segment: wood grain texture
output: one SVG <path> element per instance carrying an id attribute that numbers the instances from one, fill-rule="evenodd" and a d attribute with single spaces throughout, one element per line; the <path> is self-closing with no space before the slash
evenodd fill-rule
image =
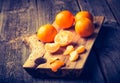
<path id="1" fill-rule="evenodd" d="M 106 78 L 106 80 L 108 83 L 117 82 L 115 83 L 120 82 L 119 77 L 120 73 L 119 75 L 120 68 L 119 67 L 120 64 L 119 63 L 120 58 L 118 57 L 120 57 L 119 52 L 120 50 L 119 49 L 120 45 L 118 43 L 120 42 L 120 38 L 118 37 L 119 33 L 120 30 L 113 26 L 104 26 L 100 33 L 101 35 L 100 34 L 96 42 L 95 47 L 95 51 L 99 61 L 100 61 L 101 67 L 102 67 L 102 71 L 103 71 Z M 100 50 L 102 51 L 99 51 Z M 111 65 L 108 65 L 109 64 Z"/>
<path id="2" fill-rule="evenodd" d="M 120 25 L 119 18 L 119 4 L 120 4 L 118 0 L 91 0 L 93 1 L 85 0 L 0 0 L 0 60 L 0 83 L 68 83 L 118 83 L 120 82 L 119 78 L 120 76 L 119 72 L 120 72 L 119 51 L 120 47 L 119 45 L 120 41 L 119 37 L 120 27 L 117 23 L 117 21 Z M 90 11 L 94 15 L 99 16 L 97 15 L 102 15 L 106 18 L 103 26 L 93 47 L 92 54 L 91 52 L 85 65 L 85 69 L 82 72 L 81 76 L 77 79 L 73 80 L 69 79 L 53 79 L 49 78 L 45 79 L 37 79 L 30 76 L 22 67 L 23 64 L 26 60 L 30 52 L 29 51 L 24 45 L 21 40 L 17 39 L 20 37 L 27 34 L 28 33 L 34 33 L 41 25 L 46 23 L 48 22 L 52 23 L 53 20 L 56 13 L 67 8 L 69 10 L 74 14 L 80 10 L 86 10 Z M 14 42 L 12 41 L 15 40 Z"/>
<path id="3" fill-rule="evenodd" d="M 109 8 L 110 6 L 110 9 L 113 14 L 113 15 L 120 26 L 120 19 L 119 21 L 120 17 L 120 13 L 119 15 L 120 10 L 119 5 L 120 1 L 114 0 L 106 0 L 106 3 L 107 1 Z"/>
<path id="4" fill-rule="evenodd" d="M 29 72 L 32 73 L 34 73 L 35 76 L 35 73 L 37 77 L 37 74 L 40 74 L 42 78 L 44 74 L 44 77 L 56 77 L 54 78 L 61 77 L 67 78 L 69 77 L 73 78 L 73 76 L 76 77 L 80 76 L 81 72 L 81 71 L 84 67 L 86 61 L 89 55 L 93 45 L 98 33 L 99 33 L 101 26 L 103 22 L 104 18 L 103 16 L 97 16 L 99 17 L 95 17 L 94 20 L 95 27 L 94 34 L 91 36 L 87 38 L 82 38 L 78 35 L 77 34 L 73 29 L 69 30 L 73 33 L 74 37 L 73 42 L 75 45 L 74 47 L 78 47 L 80 45 L 84 45 L 87 51 L 84 53 L 79 55 L 80 57 L 80 59 L 74 62 L 70 62 L 69 60 L 69 56 L 65 56 L 61 51 L 62 50 L 58 50 L 58 52 L 53 54 L 51 54 L 45 51 L 44 48 L 44 44 L 37 39 L 36 34 L 26 37 L 26 39 L 25 40 L 29 47 L 32 49 L 30 54 L 27 60 L 23 66 L 26 70 L 27 68 L 28 74 L 30 69 L 34 70 Z M 66 65 L 60 69 L 56 72 L 51 71 L 50 63 L 49 62 L 51 58 L 54 58 L 52 57 L 57 57 L 61 60 L 64 61 Z M 46 59 L 46 62 L 42 63 L 40 62 L 44 60 L 43 59 Z M 62 49 L 63 51 L 66 49 Z M 34 72 L 37 71 L 39 72 Z"/>
<path id="5" fill-rule="evenodd" d="M 29 8 L 30 4 L 28 2 L 25 6 L 25 0 L 24 2 L 17 0 L 19 1 L 3 1 L 2 11 L 0 15 L 1 19 L 1 23 L 2 25 L 0 26 L 1 30 L 0 36 L 1 40 L 1 46 L 0 55 L 4 62 L 1 63 L 3 66 L 4 67 L 0 70 L 4 72 L 1 76 L 2 76 L 0 81 L 4 83 L 5 82 L 19 83 L 23 83 L 25 81 L 26 77 L 29 77 L 27 81 L 28 83 L 30 79 L 30 76 L 26 74 L 25 76 L 24 73 L 25 73 L 24 71 L 21 67 L 24 60 L 27 56 L 26 57 L 27 50 L 23 49 L 24 46 L 21 39 L 19 40 L 18 38 L 23 35 L 29 32 L 29 28 L 32 28 L 32 26 L 28 24 L 34 24 L 30 22 L 31 20 L 29 18 L 29 12 L 30 12 L 33 10 Z"/>

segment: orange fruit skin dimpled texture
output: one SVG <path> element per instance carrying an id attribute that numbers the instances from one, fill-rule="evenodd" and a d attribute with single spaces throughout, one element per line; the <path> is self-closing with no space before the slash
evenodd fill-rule
<path id="1" fill-rule="evenodd" d="M 46 24 L 42 26 L 38 29 L 37 35 L 38 39 L 43 42 L 53 42 L 54 40 L 55 35 L 57 34 L 57 29 L 56 31 L 55 27 L 50 24 Z"/>
<path id="2" fill-rule="evenodd" d="M 77 34 L 78 33 L 81 37 L 87 37 L 93 34 L 94 30 L 94 25 L 91 20 L 90 20 L 87 18 L 81 18 L 80 20 L 76 22 L 75 26 L 75 30 Z"/>
<path id="3" fill-rule="evenodd" d="M 87 18 L 91 20 L 93 23 L 93 17 L 91 13 L 87 11 L 82 11 L 78 12 L 75 16 L 75 22 L 76 22 L 82 18 Z"/>
<path id="4" fill-rule="evenodd" d="M 74 16 L 70 11 L 66 10 L 60 12 L 56 15 L 55 20 L 55 24 L 56 22 L 57 26 L 63 29 L 65 29 L 69 28 L 73 25 L 75 20 L 74 21 Z"/>

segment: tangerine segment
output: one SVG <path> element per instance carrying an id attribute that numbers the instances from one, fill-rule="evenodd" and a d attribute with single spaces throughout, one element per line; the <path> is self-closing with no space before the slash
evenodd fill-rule
<path id="1" fill-rule="evenodd" d="M 64 51 L 63 55 L 67 55 L 71 53 L 73 50 L 74 52 L 74 47 L 72 45 L 68 45 L 70 46 L 67 46 L 65 51 Z"/>
<path id="2" fill-rule="evenodd" d="M 50 24 L 47 24 L 42 26 L 38 29 L 37 35 L 38 39 L 43 42 L 53 42 L 54 40 L 54 38 L 57 33 L 57 30 L 54 28 L 55 27 Z"/>
<path id="3" fill-rule="evenodd" d="M 54 41 L 55 43 L 60 45 L 61 46 L 65 46 L 69 44 L 73 41 L 73 33 L 69 31 L 65 30 L 61 30 L 55 37 Z"/>
<path id="4" fill-rule="evenodd" d="M 58 57 L 53 57 L 55 58 L 50 58 L 49 64 L 50 63 L 51 64 L 55 62 L 56 60 L 60 60 L 59 59 Z"/>
<path id="5" fill-rule="evenodd" d="M 82 46 L 80 46 L 75 50 L 79 53 L 84 53 L 86 50 L 85 46 L 81 45 Z"/>
<path id="6" fill-rule="evenodd" d="M 45 50 L 48 52 L 53 53 L 59 50 L 60 46 L 58 44 L 54 43 L 46 43 L 45 46 Z"/>
<path id="7" fill-rule="evenodd" d="M 94 24 L 91 22 L 92 21 L 86 18 L 81 18 L 80 20 L 76 22 L 75 27 L 75 31 L 82 37 L 87 37 L 93 34 L 94 30 Z"/>
<path id="8" fill-rule="evenodd" d="M 55 22 L 60 28 L 65 29 L 69 28 L 73 25 L 74 21 L 74 16 L 70 11 L 66 10 L 60 12 L 56 15 L 55 20 Z"/>
<path id="9" fill-rule="evenodd" d="M 87 18 L 90 19 L 93 23 L 93 17 L 91 13 L 87 11 L 82 11 L 78 12 L 75 16 L 75 20 L 77 23 L 77 21 L 81 19 L 79 18 L 84 18 L 82 17 Z"/>
<path id="10" fill-rule="evenodd" d="M 57 72 L 59 68 L 60 68 L 66 64 L 64 62 L 60 60 L 57 60 L 50 65 L 51 66 L 51 70 L 54 72 Z"/>
<path id="11" fill-rule="evenodd" d="M 71 62 L 76 61 L 79 57 L 78 53 L 76 52 L 78 51 L 74 51 L 70 53 L 70 58 L 69 59 Z"/>

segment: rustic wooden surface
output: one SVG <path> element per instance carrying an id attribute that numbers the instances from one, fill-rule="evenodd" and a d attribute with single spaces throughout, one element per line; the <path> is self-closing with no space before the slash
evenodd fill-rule
<path id="1" fill-rule="evenodd" d="M 32 73 L 37 76 L 44 78 L 42 77 L 44 77 L 48 78 L 47 77 L 55 78 L 54 77 L 58 78 L 62 77 L 60 78 L 73 78 L 74 75 L 74 79 L 75 78 L 79 77 L 81 73 L 84 68 L 85 63 L 87 59 L 90 54 L 90 52 L 100 30 L 103 22 L 104 22 L 104 16 L 97 16 L 95 17 L 94 18 L 94 23 L 93 21 L 95 28 L 94 32 L 90 37 L 84 38 L 81 37 L 74 31 L 74 27 L 72 27 L 68 30 L 72 32 L 72 34 L 74 37 L 72 43 L 70 44 L 74 46 L 74 48 L 75 48 L 81 45 L 84 45 L 86 49 L 86 52 L 81 54 L 79 54 L 79 59 L 76 61 L 72 62 L 69 60 L 69 56 L 65 55 L 63 55 L 63 51 L 64 52 L 66 47 L 63 47 L 55 53 L 53 54 L 50 53 L 45 51 L 44 46 L 45 44 L 44 43 L 39 41 L 37 38 L 36 34 L 29 34 L 29 36 L 24 36 L 20 38 L 23 39 L 25 43 L 28 48 L 29 49 L 31 50 L 29 56 L 23 65 L 24 69 L 27 69 L 28 73 Z M 54 58 L 52 57 L 58 58 L 63 61 L 65 62 L 65 66 L 61 68 L 56 72 L 52 72 L 50 68 L 50 64 L 49 62 L 51 58 Z M 29 72 L 29 68 L 31 71 L 31 67 L 33 71 Z M 37 71 L 39 70 L 39 72 L 35 72 Z M 40 75 L 42 76 L 39 76 Z"/>
<path id="2" fill-rule="evenodd" d="M 120 10 L 119 5 L 120 5 L 120 1 L 118 0 L 66 0 L 0 0 L 0 60 L 0 83 L 68 83 L 66 82 L 73 83 L 90 83 L 88 82 L 95 83 L 119 83 L 120 81 L 120 43 L 120 13 L 119 15 Z M 91 12 L 94 16 L 98 16 L 102 15 L 105 16 L 105 21 L 92 49 L 91 54 L 88 58 L 86 65 L 85 63 L 85 68 L 82 73 L 79 79 L 72 80 L 64 79 L 53 79 L 49 78 L 43 79 L 39 79 L 35 78 L 30 75 L 24 70 L 22 66 L 29 54 L 29 51 L 18 37 L 20 37 L 29 33 L 33 33 L 36 32 L 40 25 L 42 25 L 48 23 L 52 23 L 57 12 L 58 12 L 65 9 L 69 10 L 74 14 L 80 10 L 87 10 Z"/>

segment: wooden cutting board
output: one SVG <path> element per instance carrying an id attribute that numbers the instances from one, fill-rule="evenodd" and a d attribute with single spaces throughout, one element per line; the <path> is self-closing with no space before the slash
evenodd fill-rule
<path id="1" fill-rule="evenodd" d="M 31 35 L 26 37 L 24 41 L 25 41 L 25 43 L 31 50 L 31 52 L 28 58 L 24 64 L 23 63 L 23 68 L 30 74 L 35 77 L 40 77 L 42 78 L 47 77 L 62 78 L 60 77 L 68 78 L 79 77 L 81 73 L 81 72 L 83 69 L 86 61 L 89 55 L 96 38 L 97 38 L 97 36 L 100 30 L 102 24 L 104 20 L 104 17 L 102 16 L 98 16 L 94 17 L 94 20 L 95 30 L 93 35 L 87 38 L 82 38 L 73 31 L 75 30 L 70 30 L 72 31 L 74 35 L 74 39 L 73 44 L 76 48 L 77 47 L 80 45 L 84 45 L 86 49 L 86 52 L 82 54 L 79 55 L 79 59 L 78 60 L 74 62 L 70 62 L 69 60 L 69 56 L 64 56 L 63 53 L 65 49 L 65 47 L 61 48 L 62 49 L 57 52 L 53 54 L 51 54 L 45 51 L 44 47 L 44 43 L 43 43 L 38 40 L 37 39 L 36 34 L 31 34 Z M 59 59 L 64 61 L 66 65 L 65 66 L 61 68 L 56 72 L 51 71 L 49 61 L 51 57 L 58 57 Z"/>

